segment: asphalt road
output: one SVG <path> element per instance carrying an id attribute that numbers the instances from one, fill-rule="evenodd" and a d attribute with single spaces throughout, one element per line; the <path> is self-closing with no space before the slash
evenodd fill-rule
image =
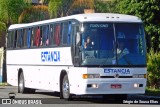
<path id="1" fill-rule="evenodd" d="M 15 103 L 16 105 L 12 105 L 12 107 L 14 106 L 17 107 L 17 103 L 18 104 L 30 104 L 34 103 L 41 104 L 43 105 L 37 105 L 40 106 L 45 106 L 46 103 L 47 105 L 47 107 L 50 106 L 60 106 L 70 107 L 74 106 L 79 107 L 100 107 L 118 107 L 116 106 L 122 107 L 126 107 L 135 106 L 133 107 L 142 106 L 140 107 L 145 106 L 143 107 L 150 106 L 155 106 L 159 107 L 160 103 L 160 97 L 149 97 L 141 95 L 128 95 L 128 99 L 126 100 L 120 101 L 112 99 L 110 100 L 104 100 L 103 101 L 102 96 L 95 97 L 89 96 L 84 96 L 80 98 L 77 98 L 71 101 L 67 101 L 63 99 L 59 99 L 59 93 L 49 92 L 51 91 L 39 90 L 35 90 L 37 91 L 33 94 L 23 94 L 17 93 L 17 87 L 9 86 L 0 86 L 0 102 L 2 103 L 2 99 L 9 99 L 9 93 L 15 93 L 15 97 L 16 99 L 11 103 Z M 0 104 L 0 107 L 4 106 L 8 107 L 10 105 L 6 105 L 2 104 L 1 106 Z M 23 106 L 27 106 L 28 107 L 27 105 L 23 105 Z M 29 105 L 32 106 L 34 105 Z M 36 106 L 35 104 L 34 107 Z"/>

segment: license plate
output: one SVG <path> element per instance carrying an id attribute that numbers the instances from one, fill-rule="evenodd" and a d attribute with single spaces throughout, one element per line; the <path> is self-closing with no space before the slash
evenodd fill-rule
<path id="1" fill-rule="evenodd" d="M 116 89 L 118 89 L 122 87 L 121 84 L 111 84 L 111 88 Z"/>

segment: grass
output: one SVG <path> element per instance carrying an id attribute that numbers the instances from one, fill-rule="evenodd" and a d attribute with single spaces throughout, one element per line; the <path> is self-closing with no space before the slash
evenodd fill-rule
<path id="1" fill-rule="evenodd" d="M 159 96 L 160 98 L 160 89 L 154 89 L 146 88 L 146 90 L 145 95 L 150 96 Z"/>
<path id="2" fill-rule="evenodd" d="M 5 83 L 0 83 L 0 86 L 7 86 L 9 84 Z"/>

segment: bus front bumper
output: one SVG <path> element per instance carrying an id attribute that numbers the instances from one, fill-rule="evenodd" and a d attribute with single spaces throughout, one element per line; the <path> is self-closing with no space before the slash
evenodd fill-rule
<path id="1" fill-rule="evenodd" d="M 73 94 L 80 95 L 91 94 L 95 94 L 93 95 L 98 94 L 96 95 L 103 94 L 143 94 L 145 93 L 146 79 L 135 79 L 128 81 L 123 79 L 121 80 L 112 82 L 114 81 L 111 80 L 106 82 L 102 81 L 92 81 L 82 82 L 78 84 L 74 85 L 71 85 L 70 89 L 70 93 Z"/>

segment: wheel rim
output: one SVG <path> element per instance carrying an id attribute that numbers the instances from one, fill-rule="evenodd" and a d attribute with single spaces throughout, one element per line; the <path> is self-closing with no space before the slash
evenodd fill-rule
<path id="1" fill-rule="evenodd" d="M 19 87 L 21 93 L 23 90 L 24 83 L 22 75 L 21 74 L 19 82 Z"/>
<path id="2" fill-rule="evenodd" d="M 63 95 L 66 99 L 69 95 L 69 82 L 66 78 L 63 83 L 63 94 L 65 95 Z"/>

